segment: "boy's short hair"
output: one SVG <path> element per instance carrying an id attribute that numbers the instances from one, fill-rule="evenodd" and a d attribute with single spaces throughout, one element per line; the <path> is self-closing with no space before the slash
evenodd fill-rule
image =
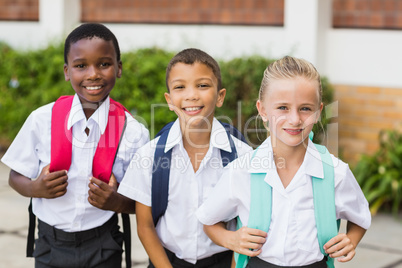
<path id="1" fill-rule="evenodd" d="M 115 49 L 118 63 L 120 60 L 120 50 L 119 45 L 117 39 L 113 33 L 105 26 L 101 24 L 95 23 L 86 23 L 79 26 L 72 31 L 67 37 L 65 41 L 64 52 L 64 58 L 65 64 L 69 63 L 67 59 L 71 44 L 83 39 L 91 39 L 95 37 L 101 38 L 106 41 L 112 40 Z"/>
<path id="2" fill-rule="evenodd" d="M 178 63 L 182 63 L 191 65 L 197 62 L 207 65 L 213 72 L 218 81 L 218 90 L 222 89 L 221 82 L 221 74 L 219 64 L 210 55 L 203 51 L 195 48 L 189 48 L 184 50 L 183 50 L 174 56 L 170 61 L 167 67 L 166 72 L 166 84 L 168 92 L 170 92 L 168 81 L 171 69 L 174 65 Z"/>

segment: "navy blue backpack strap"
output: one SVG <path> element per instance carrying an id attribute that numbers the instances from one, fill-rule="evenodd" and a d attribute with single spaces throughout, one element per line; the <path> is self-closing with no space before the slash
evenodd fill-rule
<path id="1" fill-rule="evenodd" d="M 168 123 L 155 135 L 155 138 L 160 136 L 161 135 L 166 131 L 169 131 L 172 126 L 173 125 L 175 121 L 172 121 Z"/>
<path id="2" fill-rule="evenodd" d="M 231 125 L 227 123 L 222 123 L 224 122 L 218 121 L 222 124 L 226 131 L 238 139 L 242 141 L 247 144 L 247 142 L 245 138 L 241 132 L 238 129 Z"/>
<path id="3" fill-rule="evenodd" d="M 170 165 L 172 149 L 165 153 L 164 151 L 167 139 L 171 125 L 161 134 L 157 144 L 154 156 L 152 175 L 152 213 L 153 219 L 155 226 L 159 219 L 164 213 L 166 211 L 168 200 L 168 193 L 170 169 Z"/>
<path id="4" fill-rule="evenodd" d="M 231 149 L 231 152 L 223 151 L 225 150 L 220 150 L 222 163 L 223 167 L 224 167 L 228 164 L 234 160 L 238 157 L 236 148 L 230 133 L 229 131 L 226 131 L 230 145 Z"/>
<path id="5" fill-rule="evenodd" d="M 240 131 L 233 126 L 227 123 L 220 122 L 223 126 L 225 129 L 228 136 L 229 144 L 230 142 L 231 151 L 230 153 L 226 151 L 222 150 L 220 150 L 223 167 L 224 167 L 238 157 L 237 152 L 235 145 L 231 136 L 232 135 L 247 144 L 245 137 L 244 137 Z"/>

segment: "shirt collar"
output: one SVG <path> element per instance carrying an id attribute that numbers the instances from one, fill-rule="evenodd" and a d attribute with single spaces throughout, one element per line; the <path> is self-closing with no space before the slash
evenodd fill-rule
<path id="1" fill-rule="evenodd" d="M 258 148 L 253 151 L 251 157 L 252 157 L 248 170 L 249 173 L 267 173 L 271 171 L 275 171 L 276 170 L 275 163 L 273 157 L 273 152 L 272 148 L 271 139 L 269 136 Z"/>
<path id="2" fill-rule="evenodd" d="M 176 145 L 181 143 L 182 139 L 182 135 L 180 127 L 180 123 L 179 119 L 176 119 L 176 120 L 171 127 L 167 138 L 164 152 L 166 153 Z"/>
<path id="3" fill-rule="evenodd" d="M 231 153 L 232 151 L 229 140 L 226 130 L 222 124 L 215 118 L 214 117 L 213 121 L 211 133 L 210 144 L 211 147 L 215 147 L 217 148 L 228 152 Z"/>
<path id="4" fill-rule="evenodd" d="M 109 95 L 104 102 L 98 107 L 94 113 L 88 120 L 88 121 L 92 120 L 96 123 L 97 123 L 102 135 L 105 131 L 108 120 L 108 115 L 110 104 L 110 100 Z M 86 120 L 86 118 L 80 101 L 77 94 L 75 94 L 73 100 L 72 105 L 68 119 L 68 123 L 67 128 L 70 129 L 73 125 L 82 120 Z"/>
<path id="5" fill-rule="evenodd" d="M 304 163 L 305 161 L 305 173 L 310 176 L 319 178 L 323 179 L 324 177 L 322 159 L 321 161 L 321 156 L 319 152 L 312 141 L 310 140 L 309 139 L 307 150 L 305 156 Z"/>
<path id="6" fill-rule="evenodd" d="M 213 147 L 230 152 L 232 151 L 227 133 L 225 129 L 221 123 L 215 118 L 213 119 L 210 142 L 210 146 Z M 165 153 L 178 144 L 182 143 L 182 135 L 180 127 L 180 122 L 177 118 L 171 127 L 166 141 L 165 149 Z"/>
<path id="7" fill-rule="evenodd" d="M 266 173 L 270 170 L 276 168 L 275 163 L 273 159 L 273 153 L 271 141 L 270 136 L 252 153 L 255 153 L 253 158 L 250 163 L 250 166 L 248 170 L 249 173 Z M 309 140 L 308 145 L 304 159 L 302 165 L 304 169 L 306 174 L 315 177 L 320 178 L 324 177 L 323 171 L 323 167 L 320 154 L 311 140 Z"/>

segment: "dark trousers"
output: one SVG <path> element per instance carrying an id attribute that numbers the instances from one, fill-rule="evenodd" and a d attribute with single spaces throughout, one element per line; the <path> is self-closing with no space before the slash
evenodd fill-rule
<path id="1" fill-rule="evenodd" d="M 101 226 L 90 230 L 79 232 L 65 232 L 55 228 L 39 220 L 38 229 L 39 233 L 39 237 L 35 242 L 35 249 L 33 255 L 35 258 L 35 268 L 103 268 L 120 268 L 122 260 L 122 251 L 123 235 L 119 230 L 117 215 L 114 215 L 111 219 Z"/>
<path id="2" fill-rule="evenodd" d="M 246 268 L 327 268 L 326 262 L 326 258 L 320 261 L 309 265 L 299 266 L 280 266 L 269 263 L 264 261 L 257 257 L 251 257 Z"/>
<path id="3" fill-rule="evenodd" d="M 226 251 L 219 253 L 213 255 L 207 258 L 199 260 L 194 264 L 188 262 L 184 260 L 177 258 L 175 254 L 169 250 L 165 249 L 167 255 L 170 262 L 174 268 L 230 268 L 232 259 L 233 253 L 232 251 Z M 148 268 L 155 268 L 155 266 L 150 262 Z"/>

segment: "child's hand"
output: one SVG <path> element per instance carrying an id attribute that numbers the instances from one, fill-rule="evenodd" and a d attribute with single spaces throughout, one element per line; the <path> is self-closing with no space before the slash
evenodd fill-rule
<path id="1" fill-rule="evenodd" d="M 88 195 L 89 193 L 88 199 L 89 203 L 94 206 L 101 209 L 106 210 L 111 210 L 115 211 L 116 208 L 119 204 L 119 195 L 117 192 L 117 188 L 118 184 L 116 179 L 113 173 L 112 174 L 108 184 L 98 179 L 93 177 L 90 179 L 89 188 Z"/>
<path id="2" fill-rule="evenodd" d="M 355 255 L 355 246 L 347 235 L 342 233 L 343 234 L 339 234 L 331 239 L 324 245 L 324 249 L 326 253 L 328 253 L 331 258 L 333 258 L 342 257 L 337 259 L 340 262 L 346 262 L 351 260 Z"/>
<path id="3" fill-rule="evenodd" d="M 66 170 L 57 171 L 53 172 L 49 172 L 49 164 L 42 169 L 42 170 L 38 178 L 33 181 L 33 197 L 44 198 L 56 198 L 64 195 L 67 191 L 67 184 L 68 186 L 67 179 L 68 179 Z"/>
<path id="4" fill-rule="evenodd" d="M 238 253 L 252 257 L 258 256 L 261 252 L 262 245 L 266 242 L 267 233 L 258 229 L 249 228 L 245 226 L 234 232 L 234 236 L 230 239 L 229 244 L 229 248 L 234 251 Z"/>

